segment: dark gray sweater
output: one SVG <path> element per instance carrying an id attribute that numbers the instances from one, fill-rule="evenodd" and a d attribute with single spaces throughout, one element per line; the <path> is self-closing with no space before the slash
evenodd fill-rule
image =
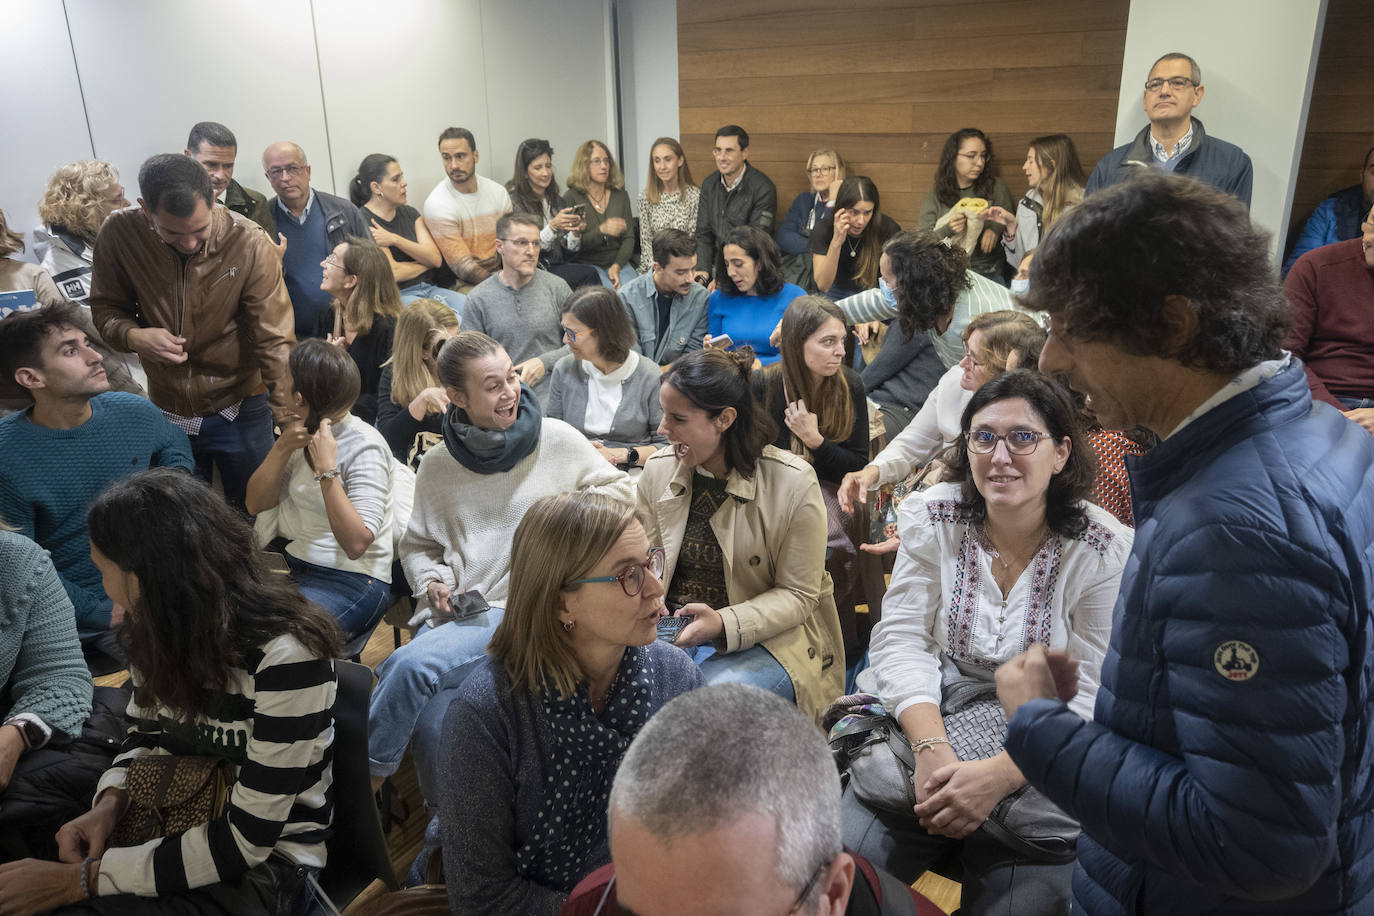
<path id="1" fill-rule="evenodd" d="M 546 777 L 554 768 L 553 738 L 540 699 L 522 688 L 513 687 L 502 666 L 489 658 L 465 681 L 444 718 L 442 752 L 449 765 L 439 800 L 439 819 L 451 911 L 455 914 L 556 914 L 573 887 L 555 888 L 529 882 L 518 870 L 517 851 L 531 840 L 544 799 Z M 649 646 L 650 662 L 655 669 L 651 710 L 702 684 L 700 670 L 685 652 L 662 641 Z M 611 860 L 605 836 L 578 872 L 579 879 Z M 605 812 L 596 813 L 604 823 Z"/>

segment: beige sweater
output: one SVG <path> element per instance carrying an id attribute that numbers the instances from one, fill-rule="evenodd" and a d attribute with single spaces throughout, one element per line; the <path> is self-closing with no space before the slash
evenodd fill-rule
<path id="1" fill-rule="evenodd" d="M 0 292 L 23 290 L 33 290 L 40 305 L 56 304 L 65 301 L 48 273 L 36 264 L 21 261 L 8 257 L 0 259 Z"/>

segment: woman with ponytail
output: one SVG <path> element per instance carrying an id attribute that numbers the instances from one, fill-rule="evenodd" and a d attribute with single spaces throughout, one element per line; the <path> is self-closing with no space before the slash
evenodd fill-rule
<path id="1" fill-rule="evenodd" d="M 440 251 L 419 211 L 407 204 L 407 183 L 398 162 L 390 155 L 375 153 L 365 157 L 349 185 L 349 196 L 354 205 L 361 208 L 373 239 L 386 253 L 394 279 L 400 290 L 402 301 L 408 303 L 424 297 L 441 300 L 460 316 L 466 299 L 463 294 L 436 284 L 443 263 Z"/>
<path id="2" fill-rule="evenodd" d="M 749 682 L 793 701 L 807 714 L 815 717 L 844 690 L 844 651 L 829 573 L 825 572 L 826 512 L 815 473 L 805 459 L 770 445 L 778 428 L 752 394 L 750 380 L 754 353 L 746 346 L 736 351 L 708 349 L 688 353 L 669 366 L 659 392 L 664 416 L 659 430 L 672 446 L 649 458 L 637 484 L 639 514 L 652 544 L 662 545 L 666 553 L 664 577 L 668 610 L 688 620 L 674 641 L 697 660 L 706 683 Z"/>

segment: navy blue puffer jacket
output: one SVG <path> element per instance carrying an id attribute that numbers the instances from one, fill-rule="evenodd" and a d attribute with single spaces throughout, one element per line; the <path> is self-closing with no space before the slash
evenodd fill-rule
<path id="1" fill-rule="evenodd" d="M 1214 408 L 1129 467 L 1138 528 L 1124 575 L 1093 722 L 1085 722 L 1059 701 L 1037 700 L 1023 706 L 1012 721 L 1005 747 L 1029 780 L 1080 821 L 1083 829 L 1074 881 L 1075 911 L 1089 914 L 1300 913 L 1374 913 L 1374 773 L 1370 740 L 1374 580 L 1374 438 L 1325 404 L 1314 404 L 1297 359 L 1274 377 Z"/>

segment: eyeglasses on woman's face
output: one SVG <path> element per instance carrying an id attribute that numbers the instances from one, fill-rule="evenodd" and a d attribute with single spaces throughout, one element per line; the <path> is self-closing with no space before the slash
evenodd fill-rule
<path id="1" fill-rule="evenodd" d="M 647 559 L 641 563 L 634 563 L 618 574 L 613 576 L 589 577 L 571 581 L 568 585 L 619 582 L 627 597 L 637 597 L 643 589 L 645 570 L 661 580 L 665 567 L 665 550 L 659 546 L 650 549 Z"/>
<path id="2" fill-rule="evenodd" d="M 967 434 L 967 446 L 969 451 L 976 454 L 990 454 L 995 450 L 998 442 L 1005 442 L 1009 453 L 1016 455 L 1027 455 L 1033 453 L 1042 439 L 1052 439 L 1051 435 L 1028 429 L 1014 429 L 1003 435 L 988 429 L 974 429 Z"/>
<path id="3" fill-rule="evenodd" d="M 832 165 L 824 165 L 822 166 L 814 166 L 807 169 L 808 175 L 815 176 L 830 174 L 836 171 L 836 166 Z"/>

